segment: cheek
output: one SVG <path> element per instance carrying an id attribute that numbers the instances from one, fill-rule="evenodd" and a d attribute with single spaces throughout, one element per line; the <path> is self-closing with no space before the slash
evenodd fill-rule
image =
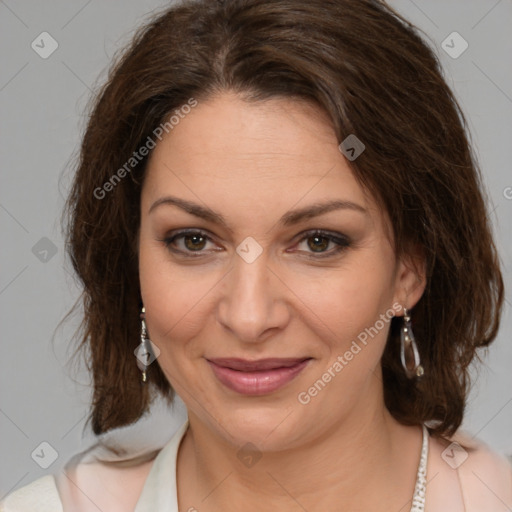
<path id="1" fill-rule="evenodd" d="M 322 284 L 321 288 L 315 285 L 308 308 L 304 308 L 304 320 L 316 334 L 317 342 L 321 338 L 322 358 L 314 377 L 310 383 L 311 387 L 300 390 L 312 397 L 320 396 L 315 403 L 329 403 L 328 410 L 349 411 L 379 378 L 377 372 L 395 311 L 392 306 L 393 293 L 389 269 L 384 265 L 367 266 L 362 263 L 360 269 L 353 265 L 345 272 L 337 272 Z M 328 382 L 325 386 L 321 383 L 317 386 L 317 381 Z M 307 296 L 307 287 L 301 292 Z"/>
<path id="2" fill-rule="evenodd" d="M 142 231 L 141 235 L 139 255 L 139 271 L 141 294 L 146 311 L 146 321 L 151 339 L 160 347 L 166 334 L 172 331 L 173 327 L 186 312 L 184 301 L 176 299 L 183 297 L 184 289 L 184 283 L 180 283 L 170 270 L 170 264 L 165 258 L 165 251 L 162 250 L 161 243 L 151 239 Z"/>
<path id="3" fill-rule="evenodd" d="M 146 321 L 152 341 L 164 352 L 169 352 L 180 349 L 180 340 L 190 339 L 198 332 L 205 327 L 205 318 L 208 314 L 208 296 L 213 291 L 215 284 L 218 280 L 217 273 L 211 271 L 207 272 L 199 270 L 197 266 L 181 266 L 173 265 L 159 242 L 145 239 L 141 236 L 141 241 L 139 255 L 139 270 L 141 293 L 146 312 Z"/>
<path id="4" fill-rule="evenodd" d="M 371 249 L 356 251 L 337 268 L 327 272 L 312 273 L 307 277 L 296 275 L 290 278 L 294 280 L 293 285 L 294 292 L 307 307 L 303 309 L 308 317 L 314 317 L 328 328 L 332 338 L 333 333 L 338 340 L 346 342 L 348 338 L 352 339 L 366 328 L 371 326 L 390 308 L 394 293 L 394 259 L 392 251 L 384 247 L 372 247 Z"/>
<path id="5" fill-rule="evenodd" d="M 162 254 L 162 249 L 142 244 L 139 255 L 139 269 L 141 293 L 146 312 L 146 321 L 149 338 L 161 350 L 156 362 L 160 367 L 175 390 L 179 393 L 185 393 L 180 384 L 183 380 L 181 375 L 192 371 L 186 367 L 191 357 L 186 354 L 187 346 L 179 341 L 195 334 L 191 331 L 190 316 L 197 312 L 198 304 L 200 297 L 195 297 L 200 291 L 191 282 L 181 278 L 179 272 L 172 272 L 172 267 Z"/>

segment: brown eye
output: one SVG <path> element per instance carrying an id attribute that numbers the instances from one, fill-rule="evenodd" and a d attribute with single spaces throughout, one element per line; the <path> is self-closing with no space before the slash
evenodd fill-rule
<path id="1" fill-rule="evenodd" d="M 207 234 L 200 231 L 189 231 L 180 232 L 161 240 L 165 244 L 166 248 L 175 253 L 186 256 L 200 256 L 208 254 L 210 251 L 204 250 L 208 243 L 213 243 L 211 239 Z"/>
<path id="2" fill-rule="evenodd" d="M 320 236 L 316 236 L 308 237 L 308 247 L 312 249 L 314 253 L 315 252 L 322 252 L 326 250 L 329 245 L 330 240 L 326 237 L 324 236 Z"/>
<path id="3" fill-rule="evenodd" d="M 199 234 L 194 234 L 192 235 L 187 235 L 183 236 L 184 243 L 186 248 L 192 251 L 197 251 L 203 249 L 206 244 L 206 238 Z"/>
<path id="4" fill-rule="evenodd" d="M 304 234 L 303 238 L 299 241 L 298 248 L 304 243 L 306 247 L 305 250 L 299 250 L 299 252 L 304 252 L 308 257 L 315 258 L 329 257 L 337 255 L 348 248 L 351 243 L 348 237 L 339 233 L 333 233 L 316 230 Z"/>

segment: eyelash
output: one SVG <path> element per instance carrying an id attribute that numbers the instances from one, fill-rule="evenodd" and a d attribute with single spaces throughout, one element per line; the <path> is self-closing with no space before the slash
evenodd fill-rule
<path id="1" fill-rule="evenodd" d="M 314 237 L 326 238 L 330 242 L 337 244 L 336 248 L 327 252 L 316 253 L 312 252 L 306 257 L 316 259 L 333 257 L 348 248 L 351 244 L 350 240 L 344 235 L 332 233 L 323 230 L 315 229 L 303 233 L 301 238 L 297 244 Z M 195 255 L 193 251 L 184 251 L 170 247 L 177 239 L 184 238 L 188 236 L 199 236 L 209 242 L 213 242 L 212 238 L 204 232 L 200 230 L 185 230 L 160 240 L 170 251 L 183 255 L 190 258 L 195 258 L 203 256 L 203 250 L 198 250 Z"/>

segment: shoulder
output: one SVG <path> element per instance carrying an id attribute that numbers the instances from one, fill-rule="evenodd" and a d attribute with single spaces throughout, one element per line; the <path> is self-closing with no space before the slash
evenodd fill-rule
<path id="1" fill-rule="evenodd" d="M 100 510 L 107 510 L 111 512 L 124 512 L 134 509 L 142 491 L 144 484 L 152 465 L 153 459 L 127 466 L 113 463 L 97 462 L 83 463 L 63 470 L 55 475 L 47 475 L 9 494 L 0 504 L 0 512 L 62 512 L 67 509 L 76 512 L 96 512 Z"/>
<path id="2" fill-rule="evenodd" d="M 431 451 L 432 459 L 429 463 L 436 483 L 433 487 L 453 496 L 454 503 L 459 501 L 467 512 L 487 510 L 495 512 L 508 511 L 512 510 L 512 463 L 503 455 L 499 454 L 483 442 L 459 431 L 450 439 L 432 439 Z"/>
<path id="3" fill-rule="evenodd" d="M 134 509 L 142 491 L 144 484 L 151 469 L 154 459 L 127 466 L 110 462 L 95 462 L 83 463 L 64 470 L 56 476 L 56 484 L 65 510 L 72 510 L 78 512 L 85 512 L 103 510 L 109 510 L 109 512 L 123 512 Z"/>
<path id="4" fill-rule="evenodd" d="M 478 470 L 487 473 L 493 473 L 500 470 L 507 472 L 510 476 L 512 473 L 512 462 L 507 459 L 504 455 L 500 454 L 491 448 L 485 443 L 479 439 L 475 438 L 464 432 L 457 432 L 449 441 L 453 444 L 455 448 L 461 447 L 467 454 L 465 462 L 468 462 L 467 467 L 473 470 Z"/>
<path id="5" fill-rule="evenodd" d="M 62 512 L 62 505 L 53 475 L 47 475 L 9 494 L 0 504 L 0 512 Z"/>
<path id="6" fill-rule="evenodd" d="M 510 461 L 504 456 L 493 450 L 483 442 L 464 433 L 458 433 L 452 439 L 452 449 L 464 450 L 467 454 L 461 453 L 466 458 L 458 468 L 461 485 L 465 496 L 476 506 L 482 507 L 490 503 L 494 504 L 493 510 L 510 510 L 512 506 L 512 466 Z"/>

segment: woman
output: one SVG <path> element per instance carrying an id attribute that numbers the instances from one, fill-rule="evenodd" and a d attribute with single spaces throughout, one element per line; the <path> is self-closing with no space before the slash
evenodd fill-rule
<path id="1" fill-rule="evenodd" d="M 64 473 L 39 480 L 8 497 L 1 510 L 218 511 L 245 510 L 504 511 L 512 508 L 512 470 L 504 458 L 458 432 L 468 391 L 468 367 L 480 347 L 488 346 L 497 335 L 504 287 L 482 195 L 480 174 L 465 133 L 464 117 L 442 77 L 437 59 L 410 24 L 377 0 L 234 0 L 202 1 L 174 6 L 141 31 L 115 67 L 94 106 L 81 149 L 81 156 L 68 205 L 70 256 L 84 286 L 82 347 L 88 351 L 95 386 L 90 421 L 96 435 L 137 422 L 158 392 L 171 404 L 176 391 L 187 407 L 188 419 L 160 452 L 126 461 L 69 464 Z"/>

